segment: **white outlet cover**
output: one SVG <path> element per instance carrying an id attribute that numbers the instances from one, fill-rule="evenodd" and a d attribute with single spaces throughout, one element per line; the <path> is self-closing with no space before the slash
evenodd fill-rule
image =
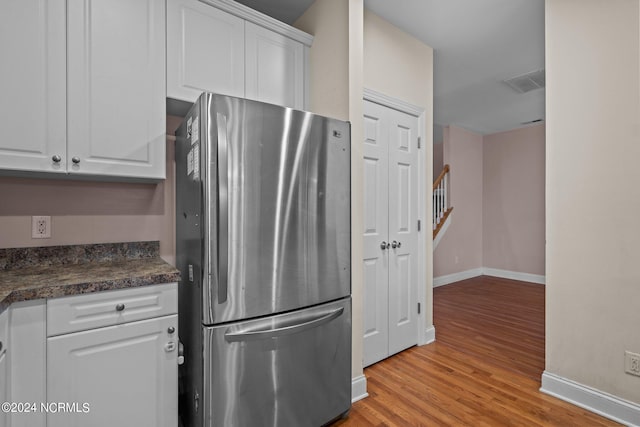
<path id="1" fill-rule="evenodd" d="M 51 216 L 32 216 L 32 239 L 42 239 L 51 238 Z"/>
<path id="2" fill-rule="evenodd" d="M 625 372 L 630 373 L 628 374 L 640 376 L 640 354 L 634 353 L 629 351 L 625 351 Z"/>

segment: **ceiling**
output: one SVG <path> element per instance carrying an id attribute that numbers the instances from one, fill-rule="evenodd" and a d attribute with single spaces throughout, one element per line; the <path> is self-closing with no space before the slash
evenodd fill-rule
<path id="1" fill-rule="evenodd" d="M 544 68 L 544 0 L 364 0 L 366 8 L 434 48 L 434 122 L 438 125 L 456 125 L 481 134 L 489 134 L 521 127 L 534 120 L 544 119 L 544 89 L 539 89 L 520 94 L 501 81 Z M 313 0 L 237 0 L 241 3 L 290 24 L 308 8 Z"/>

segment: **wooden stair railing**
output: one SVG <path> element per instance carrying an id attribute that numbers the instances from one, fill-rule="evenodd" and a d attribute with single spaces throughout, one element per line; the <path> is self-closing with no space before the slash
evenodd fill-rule
<path id="1" fill-rule="evenodd" d="M 433 238 L 435 239 L 454 207 L 449 206 L 449 175 L 450 169 L 449 165 L 445 165 L 443 170 L 433 184 Z"/>

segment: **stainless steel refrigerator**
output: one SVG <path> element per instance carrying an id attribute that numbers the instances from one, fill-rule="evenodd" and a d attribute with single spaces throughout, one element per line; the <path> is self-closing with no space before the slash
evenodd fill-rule
<path id="1" fill-rule="evenodd" d="M 351 323 L 350 128 L 349 123 L 275 105 L 203 92 L 176 132 L 176 241 L 177 265 L 182 274 L 179 297 L 180 340 L 184 346 L 185 363 L 181 368 L 180 412 L 185 427 L 216 426 L 320 426 L 349 411 L 351 403 Z"/>

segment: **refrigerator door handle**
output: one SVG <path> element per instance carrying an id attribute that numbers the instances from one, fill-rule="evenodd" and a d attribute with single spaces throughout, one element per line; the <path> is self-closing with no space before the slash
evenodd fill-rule
<path id="1" fill-rule="evenodd" d="M 218 141 L 217 148 L 218 170 L 217 182 L 218 204 L 217 208 L 218 242 L 218 248 L 217 252 L 218 262 L 218 303 L 221 304 L 227 301 L 228 289 L 228 191 L 228 150 L 227 117 L 219 113 L 217 115 L 217 125 Z"/>
<path id="2" fill-rule="evenodd" d="M 257 328 L 235 331 L 228 330 L 225 334 L 225 341 L 230 342 L 251 341 L 275 338 L 302 332 L 318 327 L 335 319 L 343 313 L 345 308 L 341 307 L 328 313 L 322 313 L 310 319 L 306 317 L 303 322 L 291 325 L 291 321 L 283 320 L 272 325 L 272 328 Z"/>

